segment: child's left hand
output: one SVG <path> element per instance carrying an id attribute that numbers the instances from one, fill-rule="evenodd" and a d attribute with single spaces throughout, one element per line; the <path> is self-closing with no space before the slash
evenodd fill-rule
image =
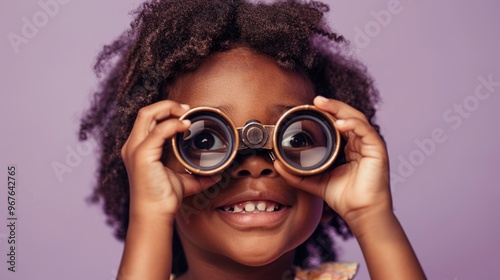
<path id="1" fill-rule="evenodd" d="M 363 113 L 340 101 L 316 96 L 314 103 L 316 107 L 333 115 L 337 120 L 334 126 L 346 137 L 347 143 L 345 150 L 347 162 L 331 171 L 314 176 L 304 177 L 293 175 L 285 170 L 279 162 L 275 162 L 276 169 L 288 183 L 295 187 L 311 193 L 320 197 L 350 225 L 360 218 L 381 210 L 386 213 L 393 210 L 389 185 L 389 168 L 387 150 L 384 142 L 376 131 L 369 123 Z"/>

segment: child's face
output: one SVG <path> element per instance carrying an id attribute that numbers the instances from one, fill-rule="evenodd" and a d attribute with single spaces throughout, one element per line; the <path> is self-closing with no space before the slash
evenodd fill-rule
<path id="1" fill-rule="evenodd" d="M 313 232 L 321 217 L 323 203 L 320 198 L 288 186 L 274 168 L 266 153 L 251 155 L 243 155 L 236 158 L 236 165 L 222 181 L 221 185 L 212 187 L 206 193 L 185 198 L 176 218 L 178 232 L 182 240 L 186 255 L 203 256 L 213 261 L 218 261 L 230 259 L 245 265 L 263 265 L 271 262 L 282 256 L 289 257 L 293 254 L 285 254 L 304 242 Z M 169 91 L 169 99 L 190 105 L 191 107 L 206 106 L 216 107 L 225 112 L 239 128 L 250 120 L 258 120 L 263 124 L 274 124 L 283 113 L 292 107 L 303 104 L 311 104 L 314 94 L 312 87 L 309 81 L 301 75 L 283 70 L 271 58 L 253 53 L 246 48 L 238 48 L 227 52 L 215 55 L 204 61 L 196 71 L 179 77 Z M 235 213 L 230 210 L 236 207 L 249 209 L 263 207 L 271 209 L 279 205 L 279 210 L 248 213 Z M 170 152 L 167 157 L 167 166 L 177 172 L 184 173 L 184 169 Z"/>

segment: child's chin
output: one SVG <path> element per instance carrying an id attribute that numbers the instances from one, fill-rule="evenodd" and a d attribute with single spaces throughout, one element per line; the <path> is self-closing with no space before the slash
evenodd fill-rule
<path id="1" fill-rule="evenodd" d="M 241 264 L 246 266 L 255 267 L 264 266 L 272 263 L 282 257 L 286 257 L 286 252 L 277 249 L 271 250 L 269 248 L 257 248 L 252 248 L 242 248 L 236 252 L 232 257 L 233 260 Z"/>
<path id="2" fill-rule="evenodd" d="M 262 255 L 249 257 L 245 258 L 241 256 L 237 259 L 235 261 L 243 265 L 251 267 L 258 267 L 268 265 L 277 260 L 280 256 L 279 254 L 275 255 L 274 255 L 268 254 L 270 255 Z"/>

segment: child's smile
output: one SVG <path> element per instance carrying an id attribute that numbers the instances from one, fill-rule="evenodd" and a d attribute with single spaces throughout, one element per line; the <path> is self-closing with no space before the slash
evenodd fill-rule
<path id="1" fill-rule="evenodd" d="M 306 240 L 317 226 L 321 217 L 323 204 L 320 198 L 287 185 L 275 169 L 272 162 L 266 152 L 254 151 L 252 155 L 238 155 L 233 166 L 225 172 L 229 177 L 223 185 L 212 187 L 217 194 L 206 198 L 208 202 L 199 210 L 199 196 L 185 197 L 183 204 L 196 210 L 196 214 L 190 215 L 188 221 L 177 215 L 177 228 L 185 250 L 192 252 L 191 256 L 199 257 L 209 262 L 216 262 L 221 256 L 226 256 L 244 265 L 265 265 L 277 260 Z M 243 126 L 248 120 L 257 120 L 266 124 L 274 124 L 285 111 L 297 105 L 311 104 L 314 94 L 312 87 L 308 80 L 298 73 L 284 70 L 278 66 L 276 62 L 266 56 L 255 53 L 245 48 L 238 48 L 214 56 L 205 60 L 195 72 L 181 75 L 170 89 L 168 98 L 194 107 L 205 106 L 215 107 L 226 113 L 237 126 Z M 169 154 L 166 165 L 177 172 L 184 173 L 184 169 L 173 155 Z M 289 254 L 286 261 L 290 261 Z"/>
<path id="2" fill-rule="evenodd" d="M 274 190 L 261 183 L 257 182 L 250 186 L 243 186 L 244 190 L 233 196 L 223 199 L 219 208 L 216 204 L 216 209 L 220 211 L 222 219 L 230 226 L 242 230 L 249 230 L 258 228 L 269 229 L 280 226 L 286 219 L 289 209 L 296 203 L 296 199 L 290 192 Z"/>
<path id="3" fill-rule="evenodd" d="M 281 203 L 273 201 L 264 201 L 261 200 L 257 201 L 249 201 L 236 203 L 229 206 L 220 207 L 219 210 L 229 213 L 254 213 L 254 214 L 266 212 L 274 212 L 282 210 L 284 206 Z"/>

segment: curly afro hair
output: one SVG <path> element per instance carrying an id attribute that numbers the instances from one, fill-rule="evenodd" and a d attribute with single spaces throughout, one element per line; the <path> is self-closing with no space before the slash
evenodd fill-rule
<path id="1" fill-rule="evenodd" d="M 243 45 L 257 52 L 273 58 L 279 66 L 292 71 L 302 71 L 311 82 L 316 94 L 343 101 L 364 113 L 372 125 L 378 130 L 378 126 L 374 123 L 375 105 L 378 100 L 378 93 L 364 66 L 349 56 L 349 44 L 344 38 L 328 28 L 324 15 L 329 9 L 327 5 L 316 1 L 306 2 L 297 0 L 279 1 L 272 3 L 254 3 L 243 0 L 155 0 L 143 4 L 135 12 L 135 18 L 130 28 L 111 44 L 104 47 L 97 60 L 95 71 L 98 76 L 105 76 L 94 98 L 90 108 L 81 119 L 79 139 L 83 141 L 92 135 L 100 142 L 100 158 L 98 170 L 98 180 L 90 199 L 94 203 L 102 203 L 108 222 L 115 230 L 116 237 L 121 240 L 125 239 L 128 224 L 129 198 L 129 185 L 125 167 L 120 156 L 120 151 L 130 132 L 139 109 L 155 102 L 169 98 L 168 87 L 177 75 L 196 70 L 202 61 L 213 53 L 226 51 L 237 45 Z M 311 237 L 296 249 L 295 265 L 305 268 L 320 262 L 336 260 L 333 236 L 337 235 L 345 239 L 352 236 L 347 224 L 333 212 L 333 218 L 320 223 Z M 180 275 L 188 269 L 179 237 L 174 234 L 173 273 Z"/>

